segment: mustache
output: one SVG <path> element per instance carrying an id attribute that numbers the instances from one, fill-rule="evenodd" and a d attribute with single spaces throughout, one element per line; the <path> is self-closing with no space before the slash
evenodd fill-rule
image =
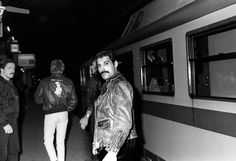
<path id="1" fill-rule="evenodd" d="M 110 73 L 107 71 L 103 71 L 99 74 Z"/>

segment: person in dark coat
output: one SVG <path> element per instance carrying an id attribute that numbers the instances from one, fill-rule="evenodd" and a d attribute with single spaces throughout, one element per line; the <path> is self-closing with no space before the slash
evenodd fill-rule
<path id="1" fill-rule="evenodd" d="M 0 78 L 0 161 L 18 161 L 20 149 L 19 141 L 18 126 L 19 104 L 19 100 L 18 93 L 16 88 L 13 84 L 11 79 L 14 77 L 15 71 L 15 64 L 13 60 L 7 58 L 3 58 L 1 59 L 0 60 L 0 71 L 1 69 Z"/>

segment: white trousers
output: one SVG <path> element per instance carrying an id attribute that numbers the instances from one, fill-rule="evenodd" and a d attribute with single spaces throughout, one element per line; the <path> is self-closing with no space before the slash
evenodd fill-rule
<path id="1" fill-rule="evenodd" d="M 65 139 L 68 121 L 68 112 L 66 111 L 62 111 L 64 112 L 61 112 L 50 114 L 45 115 L 44 122 L 44 144 L 48 154 L 50 161 L 65 161 Z M 56 151 L 53 143 L 54 141 L 54 135 L 56 131 Z"/>

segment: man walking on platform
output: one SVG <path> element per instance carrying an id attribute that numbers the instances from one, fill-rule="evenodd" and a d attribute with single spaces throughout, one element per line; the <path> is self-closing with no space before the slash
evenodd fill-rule
<path id="1" fill-rule="evenodd" d="M 65 161 L 65 139 L 68 121 L 68 112 L 73 110 L 77 104 L 77 97 L 75 89 L 72 81 L 68 78 L 62 75 L 65 67 L 63 61 L 59 59 L 56 59 L 51 62 L 50 70 L 52 75 L 40 81 L 40 83 L 34 95 L 35 101 L 39 104 L 43 104 L 44 114 L 45 112 L 44 125 L 44 144 L 50 159 L 50 161 Z M 56 130 L 56 151 L 53 143 L 54 141 L 54 134 Z"/>

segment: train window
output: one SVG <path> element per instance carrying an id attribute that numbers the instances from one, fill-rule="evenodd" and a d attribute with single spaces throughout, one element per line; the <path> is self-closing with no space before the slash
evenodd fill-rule
<path id="1" fill-rule="evenodd" d="M 201 97 L 224 98 L 236 98 L 236 24 L 228 24 L 220 25 L 220 27 L 208 27 L 206 32 L 201 29 L 192 33 L 187 34 L 188 41 L 189 59 L 189 83 L 190 95 L 194 97 Z"/>
<path id="2" fill-rule="evenodd" d="M 164 41 L 154 45 L 146 47 L 141 49 L 143 65 L 142 68 L 142 91 L 145 93 L 151 93 L 163 95 L 174 95 L 174 89 L 173 68 L 173 58 L 172 47 L 172 43 L 169 39 L 168 41 Z"/>

